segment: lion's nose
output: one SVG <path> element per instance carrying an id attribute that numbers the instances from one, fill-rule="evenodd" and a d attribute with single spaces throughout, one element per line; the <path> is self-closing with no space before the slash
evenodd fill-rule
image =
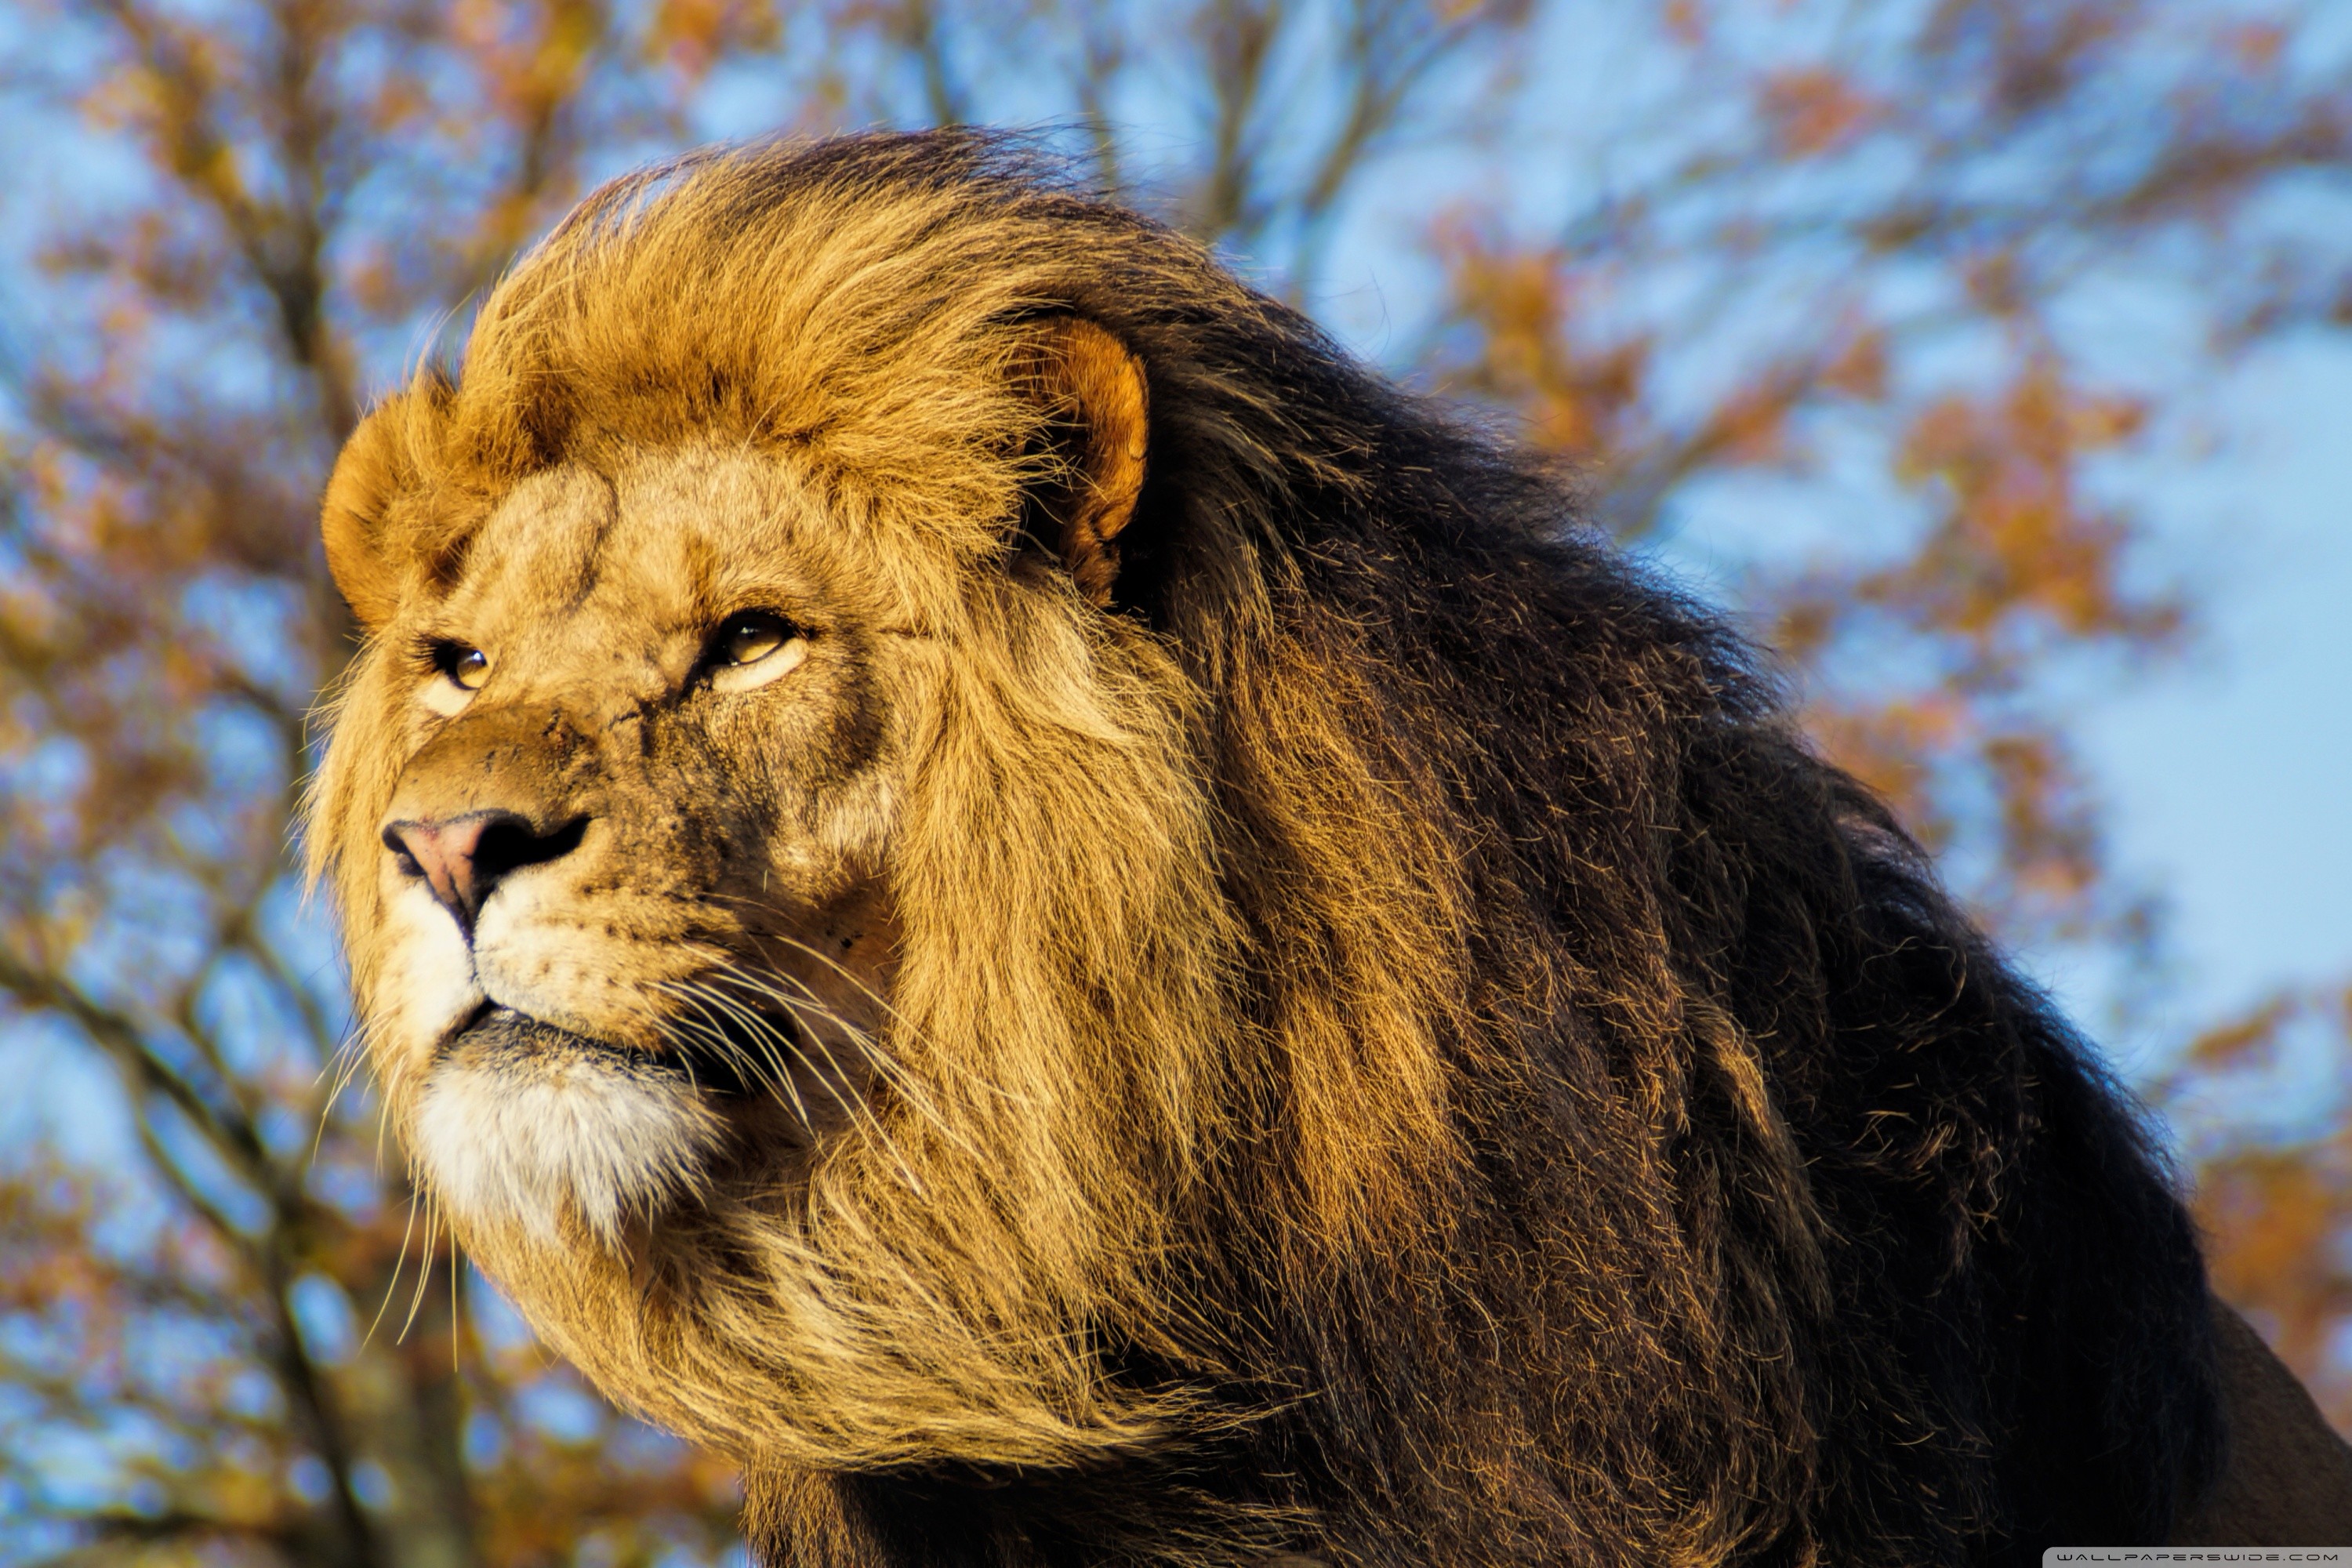
<path id="1" fill-rule="evenodd" d="M 544 831 L 517 812 L 486 809 L 444 819 L 395 821 L 385 825 L 381 837 L 405 874 L 424 878 L 435 897 L 469 936 L 482 906 L 499 881 L 518 868 L 558 859 L 580 844 L 587 818 L 577 818 L 553 829 Z"/>

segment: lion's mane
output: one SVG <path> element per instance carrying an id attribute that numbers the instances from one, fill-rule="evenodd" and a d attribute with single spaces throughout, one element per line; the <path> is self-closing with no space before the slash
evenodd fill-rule
<path id="1" fill-rule="evenodd" d="M 942 132 L 697 154 L 600 193 L 529 258 L 484 309 L 459 383 L 422 382 L 389 458 L 356 479 L 428 572 L 490 498 L 566 454 L 711 437 L 786 453 L 850 528 L 924 584 L 950 700 L 921 736 L 892 879 L 904 935 L 876 1109 L 796 1193 L 717 1193 L 634 1262 L 489 1258 L 557 1342 L 622 1398 L 746 1458 L 752 1530 L 779 1563 L 1220 1563 L 1293 1549 L 1350 1563 L 1934 1563 L 2007 1560 L 2049 1541 L 2156 1541 L 2211 1467 L 2216 1438 L 2206 1295 L 2191 1229 L 2134 1110 L 2074 1032 L 1958 912 L 1885 806 L 1807 747 L 1766 665 L 1726 625 L 1601 542 L 1539 465 L 1360 369 L 1299 315 L 1236 282 L 1195 244 L 1059 183 L 1001 141 Z M 1061 585 L 1016 526 L 1054 447 L 1011 373 L 1040 320 L 1094 321 L 1140 360 L 1150 388 L 1149 477 L 1103 609 Z M 320 808 L 331 841 L 372 847 L 367 787 L 331 777 Z"/>

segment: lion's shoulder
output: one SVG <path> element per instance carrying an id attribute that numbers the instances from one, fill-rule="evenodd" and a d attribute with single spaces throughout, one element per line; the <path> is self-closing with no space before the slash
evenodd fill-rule
<path id="1" fill-rule="evenodd" d="M 2176 1527 L 2170 1545 L 2315 1546 L 2352 1543 L 2352 1448 L 2328 1424 L 2303 1386 L 2238 1313 L 2218 1302 L 2213 1315 L 2228 1432 L 2224 1469 L 2212 1489 Z"/>

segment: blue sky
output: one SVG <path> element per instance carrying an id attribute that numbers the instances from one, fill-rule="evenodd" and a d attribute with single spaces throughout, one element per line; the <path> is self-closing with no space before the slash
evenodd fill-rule
<path id="1" fill-rule="evenodd" d="M 2333 978 L 2352 981 L 2352 344 L 2342 337 L 2281 343 L 2247 360 L 2214 400 L 2225 421 L 2219 451 L 2180 465 L 2173 490 L 2150 500 L 2158 554 L 2204 595 L 2204 635 L 2181 660 L 2087 708 L 2082 735 L 2114 806 L 2114 830 L 2125 861 L 2166 889 L 2179 960 L 2180 1014 L 2192 1018 L 2250 1001 L 2273 986 Z"/>

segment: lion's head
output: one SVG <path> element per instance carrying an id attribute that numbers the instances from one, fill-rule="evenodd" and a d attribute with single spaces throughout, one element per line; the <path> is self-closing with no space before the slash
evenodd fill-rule
<path id="1" fill-rule="evenodd" d="M 782 205 L 761 160 L 695 160 L 604 193 L 509 278 L 482 312 L 460 384 L 427 380 L 379 406 L 351 443 L 326 500 L 329 559 L 371 639 L 339 702 L 317 834 L 343 910 L 371 1056 L 429 1192 L 565 1348 L 628 1397 L 704 1440 L 830 1461 L 971 1450 L 1044 1462 L 1133 1434 L 1136 1411 L 1100 1398 L 1077 1336 L 1108 1295 L 1147 1292 L 1169 1198 L 1202 1158 L 1210 1077 L 1232 1047 L 1234 929 L 1219 897 L 1193 699 L 1161 641 L 1099 606 L 1141 491 L 1147 391 L 1137 362 L 1050 274 L 984 276 L 967 191 L 939 181 L 863 208 L 823 170 Z M 711 238 L 751 223 L 757 247 Z"/>
<path id="2" fill-rule="evenodd" d="M 1944 1557 L 2015 1526 L 2004 1436 L 2038 1394 L 2028 1256 L 2085 1234 L 2146 1300 L 2093 1335 L 2193 1335 L 2194 1253 L 2125 1115 L 1940 896 L 1884 813 L 1795 742 L 1737 639 L 1571 531 L 1543 474 L 1387 388 L 1180 237 L 1040 179 L 984 138 L 949 135 L 713 151 L 594 195 L 489 297 L 456 378 L 427 373 L 373 411 L 339 464 L 324 509 L 329 563 L 369 636 L 336 705 L 311 840 L 341 910 L 369 1054 L 425 1188 L 540 1330 L 617 1398 L 742 1460 L 772 1551 L 814 1561 L 1126 1558 L 1216 1563 L 1288 1546 L 1353 1561 L 1714 1561 L 1748 1551 Z M 2056 1121 L 2107 1163 L 2058 1221 L 2011 1212 Z M 2126 1392 L 2046 1442 L 2190 1421 Z M 2108 1491 L 2166 1499 L 2183 1461 L 2143 1486 L 2127 1442 Z"/>

